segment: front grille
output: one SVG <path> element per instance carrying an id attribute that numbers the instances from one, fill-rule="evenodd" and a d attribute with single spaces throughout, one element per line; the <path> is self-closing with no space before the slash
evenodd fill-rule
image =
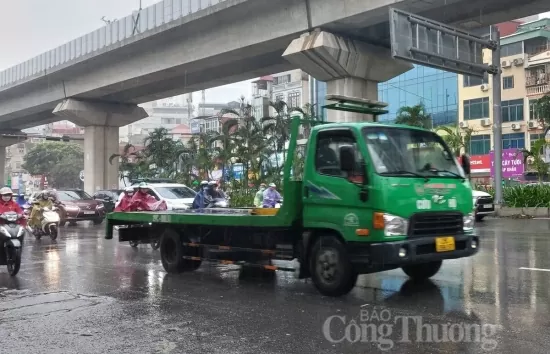
<path id="1" fill-rule="evenodd" d="M 491 197 L 479 197 L 477 201 L 478 204 L 493 204 L 493 198 Z"/>
<path id="2" fill-rule="evenodd" d="M 463 233 L 463 217 L 461 213 L 447 212 L 428 212 L 426 213 L 420 213 L 414 214 L 410 219 L 409 231 L 408 233 L 409 237 L 440 236 L 451 236 Z"/>

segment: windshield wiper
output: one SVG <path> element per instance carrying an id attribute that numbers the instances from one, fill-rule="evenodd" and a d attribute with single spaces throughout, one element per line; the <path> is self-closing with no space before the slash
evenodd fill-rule
<path id="1" fill-rule="evenodd" d="M 427 181 L 429 180 L 429 177 L 412 171 L 404 170 L 395 170 L 397 171 L 393 171 L 383 172 L 379 174 L 388 176 L 393 175 L 401 175 L 408 174 L 416 177 L 423 178 Z"/>
<path id="2" fill-rule="evenodd" d="M 465 180 L 465 177 L 462 176 L 454 172 L 447 170 L 443 170 L 432 168 L 428 171 L 433 172 L 439 172 L 448 173 L 452 175 L 454 177 L 461 178 L 459 179 Z"/>

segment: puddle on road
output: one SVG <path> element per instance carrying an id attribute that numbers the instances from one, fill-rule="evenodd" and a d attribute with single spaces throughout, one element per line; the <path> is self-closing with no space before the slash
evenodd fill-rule
<path id="1" fill-rule="evenodd" d="M 2 300 L 0 303 L 0 324 L 10 321 L 18 321 L 31 319 L 48 316 L 51 314 L 61 312 L 65 313 L 73 311 L 80 310 L 111 302 L 111 298 L 96 296 L 78 294 L 74 294 L 67 292 L 31 293 L 27 290 L 8 290 L 5 288 L 0 288 L 0 297 Z"/>

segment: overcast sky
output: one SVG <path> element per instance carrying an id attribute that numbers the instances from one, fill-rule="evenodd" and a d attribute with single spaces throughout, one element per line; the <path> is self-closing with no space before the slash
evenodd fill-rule
<path id="1" fill-rule="evenodd" d="M 100 20 L 103 16 L 110 20 L 123 18 L 139 8 L 139 0 L 0 0 L 0 71 L 24 61 L 95 30 L 105 24 Z M 206 95 L 206 101 L 225 103 L 232 100 L 236 100 L 242 95 L 250 97 L 251 89 L 249 81 L 207 90 Z M 143 9 L 160 1 L 158 0 L 142 0 Z M 194 101 L 199 102 L 201 94 L 195 94 Z"/>
<path id="2" fill-rule="evenodd" d="M 139 8 L 139 0 L 0 0 L 0 70 L 10 67 L 95 30 L 103 25 L 101 19 L 104 15 L 109 20 L 123 18 Z M 251 89 L 248 81 L 225 86 L 207 91 L 206 98 L 208 102 L 225 102 L 238 99 L 242 94 L 249 98 Z M 158 0 L 141 0 L 144 8 L 158 2 Z M 196 94 L 195 101 L 200 100 L 200 96 Z"/>

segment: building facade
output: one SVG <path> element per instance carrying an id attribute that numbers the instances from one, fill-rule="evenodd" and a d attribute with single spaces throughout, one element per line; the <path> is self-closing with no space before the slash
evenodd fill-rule
<path id="1" fill-rule="evenodd" d="M 432 117 L 434 126 L 456 124 L 458 115 L 458 74 L 416 65 L 413 69 L 386 82 L 378 83 L 378 100 L 388 104 L 389 113 L 379 117 L 380 121 L 392 122 L 396 119 L 399 109 L 404 106 L 413 106 L 421 103 L 425 105 L 427 111 Z M 327 103 L 325 98 L 327 87 L 325 82 L 314 80 L 313 87 L 313 105 L 318 108 L 318 114 L 322 115 L 321 107 Z"/>
<path id="2" fill-rule="evenodd" d="M 532 142 L 542 137 L 543 129 L 538 123 L 534 108 L 534 104 L 538 98 L 550 93 L 550 19 L 543 19 L 518 25 L 515 32 L 501 38 L 501 89 L 502 149 L 529 149 Z M 482 161 L 480 169 L 488 176 L 486 171 L 490 163 L 487 157 L 494 148 L 495 143 L 492 130 L 493 118 L 492 80 L 459 75 L 459 125 L 462 130 L 470 129 L 474 131 L 470 145 L 470 153 L 474 159 Z M 491 62 L 491 52 L 487 50 L 484 55 L 485 62 Z"/>

